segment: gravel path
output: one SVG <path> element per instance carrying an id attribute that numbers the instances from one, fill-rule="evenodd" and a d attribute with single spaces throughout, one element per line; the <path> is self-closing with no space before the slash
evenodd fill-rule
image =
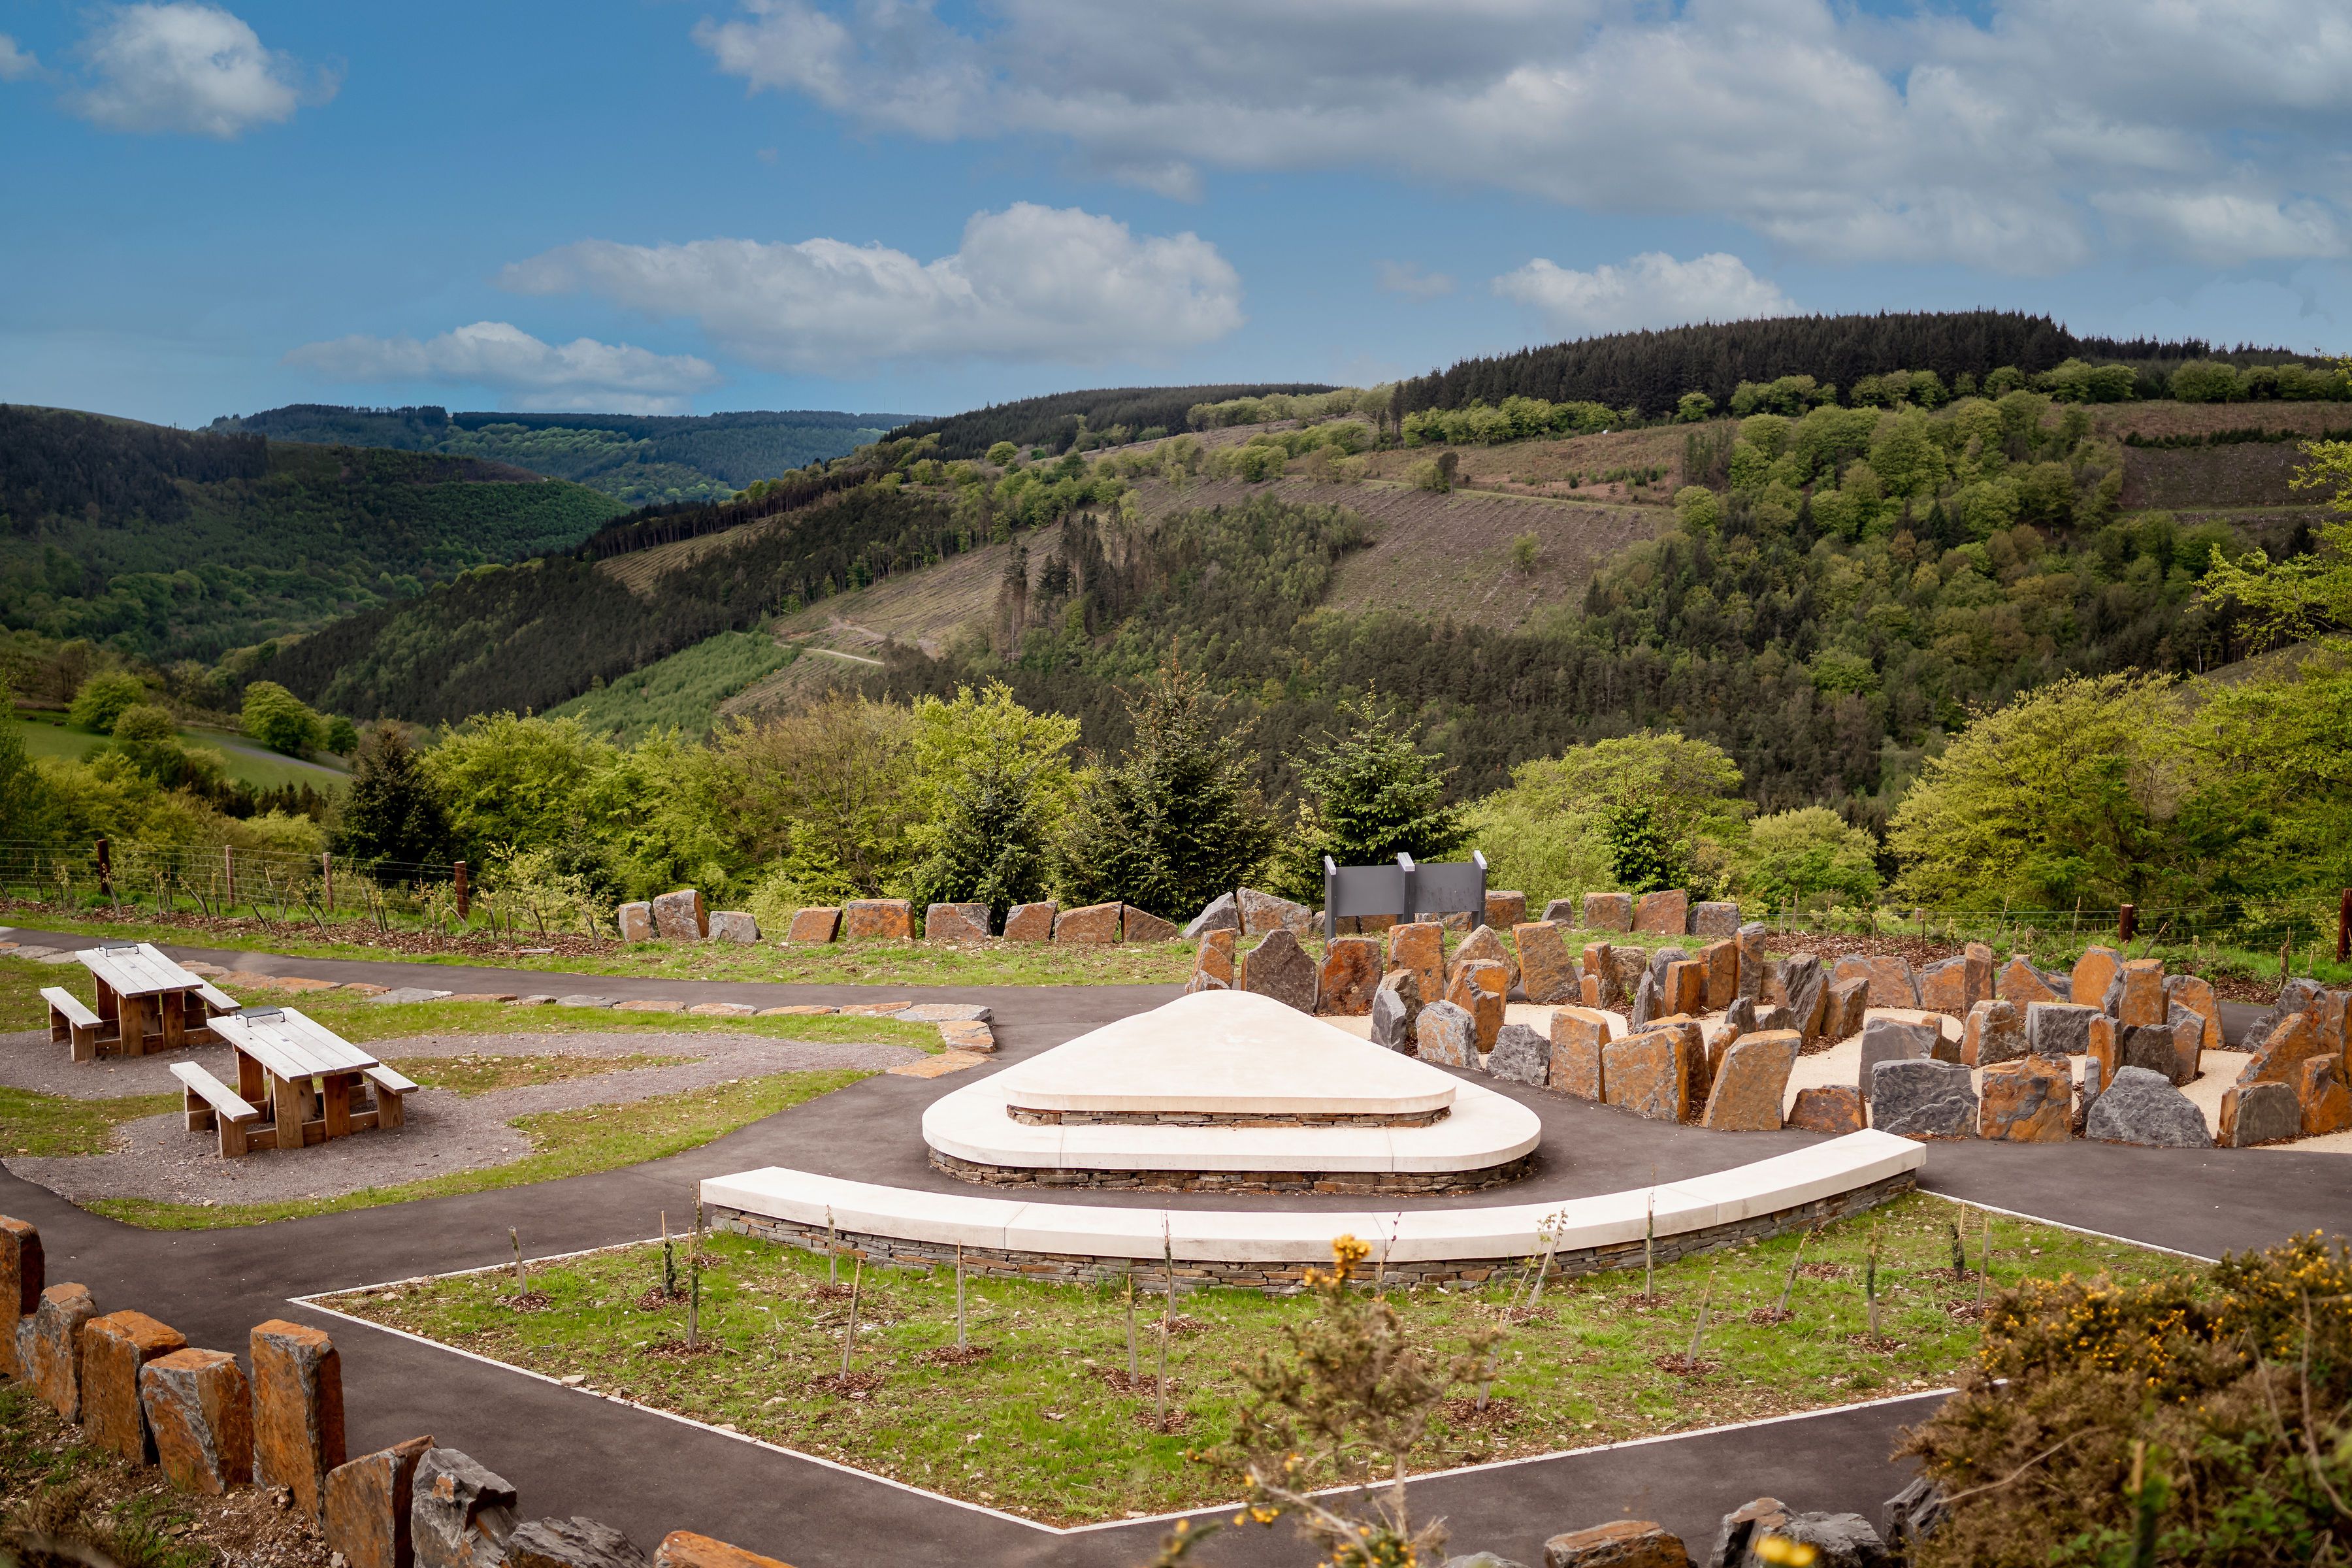
<path id="1" fill-rule="evenodd" d="M 129 1196 L 179 1202 L 239 1204 L 331 1196 L 449 1173 L 513 1163 L 531 1152 L 529 1139 L 508 1122 L 526 1113 L 631 1102 L 657 1095 L 782 1072 L 844 1068 L 877 1070 L 924 1058 L 919 1049 L 893 1045 L 813 1043 L 721 1033 L 630 1033 L 426 1036 L 372 1043 L 370 1048 L 384 1059 L 473 1055 L 668 1056 L 694 1058 L 679 1065 L 624 1070 L 467 1097 L 450 1090 L 424 1089 L 408 1097 L 404 1128 L 361 1133 L 295 1152 L 257 1150 L 241 1160 L 222 1160 L 213 1132 L 187 1132 L 178 1113 L 126 1122 L 118 1130 L 114 1152 L 96 1156 L 8 1159 L 5 1168 L 76 1202 Z M 165 1067 L 174 1060 L 227 1057 L 226 1047 L 205 1047 L 168 1057 L 80 1066 L 112 1067 L 118 1074 L 89 1098 L 176 1088 Z M 18 1082 L 39 1070 L 16 1046 L 36 1038 L 42 1051 L 51 1050 L 45 1035 L 0 1037 L 0 1080 L 35 1089 L 46 1084 Z"/>

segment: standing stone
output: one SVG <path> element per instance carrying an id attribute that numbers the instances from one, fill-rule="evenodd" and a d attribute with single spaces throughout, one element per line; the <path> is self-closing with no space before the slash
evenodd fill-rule
<path id="1" fill-rule="evenodd" d="M 1789 1078 L 1801 1048 L 1801 1039 L 1793 1030 L 1746 1034 L 1728 1046 L 1715 1074 L 1700 1125 L 1724 1131 L 1776 1131 L 1782 1126 L 1781 1110 Z"/>
<path id="2" fill-rule="evenodd" d="M 1788 1509 L 1780 1500 L 1769 1496 L 1758 1498 L 1723 1517 L 1713 1551 L 1706 1560 L 1708 1568 L 1744 1568 L 1754 1558 L 1750 1549 L 1766 1536 L 1780 1533 L 1787 1525 Z"/>
<path id="3" fill-rule="evenodd" d="M 1864 1109 L 1858 1091 L 1851 1086 L 1834 1085 L 1800 1089 L 1785 1123 L 1790 1129 L 1839 1136 L 1864 1129 Z"/>
<path id="4" fill-rule="evenodd" d="M 16 1349 L 23 1381 L 66 1420 L 78 1423 L 81 1416 L 81 1384 L 82 1326 L 98 1316 L 95 1301 L 85 1286 L 68 1282 L 43 1289 L 32 1314 L 19 1324 Z"/>
<path id="5" fill-rule="evenodd" d="M 1595 1101 L 1604 1099 L 1603 1050 L 1609 1037 L 1609 1019 L 1597 1009 L 1580 1006 L 1555 1008 L 1550 1020 L 1550 1054 L 1547 1082 L 1555 1090 Z"/>
<path id="6" fill-rule="evenodd" d="M 1241 959 L 1238 989 L 1266 995 L 1303 1012 L 1313 1014 L 1317 1007 L 1318 965 L 1288 930 L 1276 930 Z"/>
<path id="7" fill-rule="evenodd" d="M 349 1568 L 414 1568 L 413 1520 L 415 1473 L 423 1456 L 436 1446 L 431 1436 L 422 1436 L 353 1459 L 328 1473 L 323 1531 L 328 1549 L 341 1555 Z"/>
<path id="8" fill-rule="evenodd" d="M 16 1344 L 18 1325 L 37 1310 L 45 1287 L 45 1262 L 38 1230 L 32 1223 L 0 1215 L 0 1376 L 20 1381 L 27 1377 L 17 1360 Z"/>
<path id="9" fill-rule="evenodd" d="M 843 906 L 842 936 L 845 940 L 913 940 L 913 912 L 909 900 L 879 899 L 853 900 Z"/>
<path id="10" fill-rule="evenodd" d="M 1761 999 L 1769 966 L 1765 949 L 1769 928 L 1762 922 L 1752 921 L 1739 926 L 1737 935 L 1738 995 L 1752 999 Z"/>
<path id="11" fill-rule="evenodd" d="M 934 943 L 967 943 L 985 941 L 988 937 L 992 912 L 989 905 L 982 901 L 932 903 L 927 906 L 924 918 L 925 941 Z"/>
<path id="12" fill-rule="evenodd" d="M 1576 901 L 1563 898 L 1549 900 L 1545 908 L 1542 918 L 1544 921 L 1559 926 L 1573 927 L 1580 922 L 1580 910 Z"/>
<path id="13" fill-rule="evenodd" d="M 1681 1540 L 1654 1521 L 1623 1520 L 1552 1537 L 1545 1542 L 1543 1568 L 1690 1568 L 1690 1560 Z"/>
<path id="14" fill-rule="evenodd" d="M 2071 978 L 2039 969 L 2022 954 L 2014 954 L 1996 975 L 1995 994 L 2025 1008 L 2037 1002 L 2068 1001 L 2071 995 Z"/>
<path id="15" fill-rule="evenodd" d="M 1726 1009 L 1740 995 L 1740 944 L 1735 938 L 1717 941 L 1703 947 L 1696 957 L 1704 976 L 1704 1011 L 1720 1011 Z"/>
<path id="16" fill-rule="evenodd" d="M 2066 1065 L 2048 1058 L 2028 1056 L 1986 1067 L 1981 1078 L 1979 1136 L 1986 1140 L 2021 1142 L 2065 1142 L 2072 1132 L 2073 1081 Z"/>
<path id="17" fill-rule="evenodd" d="M 1414 1024 L 1417 1053 L 1421 1059 L 1440 1066 L 1475 1069 L 1477 1056 L 1476 1022 L 1470 1011 L 1451 1001 L 1442 1000 L 1421 1007 Z"/>
<path id="18" fill-rule="evenodd" d="M 1649 954 L 1640 948 L 1611 946 L 1607 956 L 1615 980 L 1616 1005 L 1630 1007 L 1633 1005 L 1644 976 L 1650 972 Z"/>
<path id="19" fill-rule="evenodd" d="M 2289 1013 L 2278 1020 L 2242 1069 L 2237 1082 L 2242 1086 L 2259 1082 L 2300 1083 L 2302 1063 L 2312 1057 L 2335 1054 L 2326 1050 L 2315 1009 Z"/>
<path id="20" fill-rule="evenodd" d="M 2301 1131 L 2304 1137 L 2322 1136 L 2352 1126 L 2352 1088 L 2346 1085 L 2341 1058 L 2318 1057 L 2306 1059 L 2297 1097 L 2301 1110 Z"/>
<path id="21" fill-rule="evenodd" d="M 1899 956 L 1849 955 L 1838 961 L 1832 973 L 1832 985 L 1856 977 L 1868 980 L 1868 1007 L 1916 1009 L 1921 1006 L 1915 977 L 1908 962 Z"/>
<path id="22" fill-rule="evenodd" d="M 1635 905 L 1633 928 L 1635 931 L 1676 935 L 1687 934 L 1687 896 L 1683 890 L 1671 889 L 1643 893 Z"/>
<path id="23" fill-rule="evenodd" d="M 1211 931 L 1223 930 L 1240 931 L 1242 923 L 1234 895 L 1229 892 L 1221 895 L 1205 906 L 1183 929 L 1181 934 L 1187 938 L 1197 938 Z"/>
<path id="24" fill-rule="evenodd" d="M 2032 1002 L 2025 1005 L 2027 1044 L 2032 1054 L 2058 1058 L 2091 1054 L 2091 1037 L 2094 1019 L 2105 1022 L 2104 1015 L 2095 1007 L 2063 1002 Z"/>
<path id="25" fill-rule="evenodd" d="M 1930 1059 L 1881 1059 L 1869 1068 L 1871 1125 L 1883 1131 L 1916 1138 L 1973 1138 L 1977 1131 L 1979 1102 L 1969 1070 L 1961 1065 Z"/>
<path id="26" fill-rule="evenodd" d="M 1108 902 L 1061 910 L 1055 918 L 1051 939 L 1057 944 L 1110 945 L 1119 942 L 1122 931 L 1122 903 Z"/>
<path id="27" fill-rule="evenodd" d="M 2098 1097 L 2105 1079 L 2105 1070 L 2101 1062 L 2095 1058 L 2084 1061 L 2081 1077 L 2077 1083 L 2072 1121 L 2072 1132 L 2074 1137 L 2083 1137 L 2089 1114 Z"/>
<path id="28" fill-rule="evenodd" d="M 144 1364 L 139 1376 L 142 1409 L 160 1466 L 174 1489 L 194 1494 L 218 1496 L 250 1481 L 254 1443 L 249 1387 L 235 1356 L 226 1352 L 183 1348 Z"/>
<path id="29" fill-rule="evenodd" d="M 524 1523 L 507 1542 L 507 1556 L 510 1568 L 651 1568 L 651 1558 L 623 1532 L 594 1520 L 576 1516 L 570 1519 L 545 1519 Z"/>
<path id="30" fill-rule="evenodd" d="M 1013 905 L 1008 910 L 1003 929 L 1003 939 L 1009 941 L 1044 942 L 1051 940 L 1058 910 L 1057 905 L 1050 901 L 1037 901 Z M 1237 925 L 1209 929 L 1237 930 Z"/>
<path id="31" fill-rule="evenodd" d="M 1857 1088 L 1865 1104 L 1873 1098 L 1874 1070 L 1879 1064 L 1889 1061 L 1931 1059 L 1940 1033 L 1934 1026 L 1883 1017 L 1869 1019 L 1863 1027 Z"/>
<path id="32" fill-rule="evenodd" d="M 1444 996 L 1471 1014 L 1475 1021 L 1476 1049 L 1482 1053 L 1491 1050 L 1502 1026 L 1506 1013 L 1507 975 L 1501 964 L 1485 961 L 1455 965 Z"/>
<path id="33" fill-rule="evenodd" d="M 2200 1110 L 2164 1076 L 2141 1068 L 2120 1068 L 2099 1093 L 2085 1120 L 2084 1137 L 2096 1141 L 2158 1147 L 2196 1148 L 2212 1147 L 2213 1140 Z"/>
<path id="34" fill-rule="evenodd" d="M 741 944 L 756 944 L 761 938 L 756 917 L 748 911 L 715 911 L 709 917 L 709 940 Z"/>
<path id="35" fill-rule="evenodd" d="M 2068 994 L 2070 1000 L 2093 1006 L 2101 1005 L 2110 983 L 2122 965 L 2122 957 L 2115 949 L 2101 946 L 2093 946 L 2086 949 L 2074 964 L 2071 975 Z"/>
<path id="36" fill-rule="evenodd" d="M 1918 1544 L 1940 1527 L 1948 1511 L 1948 1492 L 1941 1484 L 1925 1477 L 1916 1477 L 1882 1505 L 1883 1536 L 1896 1562 L 1916 1562 Z"/>
<path id="37" fill-rule="evenodd" d="M 2118 1027 L 2120 1065 L 2138 1067 L 2161 1073 L 2177 1085 L 2185 1082 L 2181 1071 L 2181 1054 L 2173 1030 L 2168 1025 L 2147 1025 Z"/>
<path id="38" fill-rule="evenodd" d="M 1414 973 L 1422 1000 L 1426 1003 L 1443 995 L 1446 980 L 1442 928 L 1433 922 L 1401 922 L 1388 932 L 1388 970 L 1409 969 Z"/>
<path id="39" fill-rule="evenodd" d="M 2201 1022 L 2200 1045 L 2201 1049 L 2219 1049 L 2224 1047 L 2218 1000 L 2210 982 L 2200 976 L 2187 974 L 2167 975 L 2164 982 L 2168 1016 L 2172 1008 L 2183 1008 L 2196 1016 Z"/>
<path id="40" fill-rule="evenodd" d="M 702 897 L 698 889 L 689 888 L 674 890 L 656 897 L 651 902 L 656 937 L 666 941 L 702 941 L 709 935 L 709 921 Z"/>
<path id="41" fill-rule="evenodd" d="M 1228 928 L 1207 931 L 1200 940 L 1193 969 L 1194 989 L 1230 988 L 1235 980 L 1238 932 Z M 1215 982 L 1214 986 L 1199 984 L 1204 978 Z"/>
<path id="42" fill-rule="evenodd" d="M 1374 994 L 1370 1010 L 1372 1043 L 1410 1055 L 1416 1049 L 1416 1020 L 1423 1005 L 1416 971 L 1398 969 L 1383 976 Z"/>
<path id="43" fill-rule="evenodd" d="M 1738 903 L 1729 901 L 1703 901 L 1692 906 L 1689 917 L 1689 934 L 1710 939 L 1736 938 L 1740 929 Z"/>
<path id="44" fill-rule="evenodd" d="M 1584 994 L 1582 1005 L 1615 1009 L 1622 1000 L 1612 962 L 1612 948 L 1607 942 L 1593 942 L 1583 945 L 1580 959 Z"/>
<path id="45" fill-rule="evenodd" d="M 1630 1026 L 1635 1030 L 1645 1030 L 1654 1018 L 1663 1016 L 1667 1010 L 1663 1005 L 1663 985 L 1657 974 L 1645 969 L 1641 975 L 1633 994 L 1633 1000 L 1629 1015 Z"/>
<path id="46" fill-rule="evenodd" d="M 1893 1561 L 1876 1530 L 1860 1514 L 1817 1512 L 1788 1513 L 1774 1523 L 1771 1532 L 1785 1542 L 1813 1549 L 1808 1560 L 1814 1568 L 1890 1568 Z M 1759 1568 L 1774 1560 L 1753 1552 L 1738 1561 L 1738 1568 Z"/>
<path id="47" fill-rule="evenodd" d="M 1520 964 L 1519 985 L 1530 1003 L 1539 1005 L 1572 1005 L 1580 999 L 1580 974 L 1557 926 L 1548 922 L 1521 922 L 1511 929 Z"/>
<path id="48" fill-rule="evenodd" d="M 90 1320 L 82 1329 L 81 1380 L 83 1425 L 86 1439 L 132 1464 L 152 1463 L 156 1452 L 141 1400 L 140 1373 L 147 1363 L 186 1347 L 185 1336 L 156 1320 L 135 1310 L 121 1310 Z"/>
<path id="49" fill-rule="evenodd" d="M 1513 890 L 1490 890 L 1485 894 L 1484 925 L 1491 930 L 1507 931 L 1527 922 L 1527 899 L 1524 892 Z"/>
<path id="50" fill-rule="evenodd" d="M 655 941 L 656 933 L 651 903 L 645 901 L 635 901 L 620 904 L 615 912 L 615 921 L 620 940 L 626 944 Z"/>
<path id="51" fill-rule="evenodd" d="M 1501 965 L 1506 974 L 1506 993 L 1519 982 L 1519 967 L 1510 950 L 1496 929 L 1490 926 L 1479 926 L 1457 947 L 1448 969 L 1449 980 L 1465 965 L 1475 963 L 1494 963 Z"/>
<path id="52" fill-rule="evenodd" d="M 1540 1031 L 1526 1025 L 1509 1024 L 1501 1027 L 1485 1066 L 1489 1074 L 1500 1079 L 1538 1087 L 1549 1085 L 1551 1044 Z"/>
<path id="53" fill-rule="evenodd" d="M 427 1449 L 416 1461 L 413 1482 L 411 1535 L 415 1568 L 507 1568 L 506 1545 L 517 1528 L 515 1488 L 458 1450 L 436 1447 Z"/>
<path id="54" fill-rule="evenodd" d="M 2126 962 L 2117 972 L 2104 997 L 2104 1009 L 2126 1028 L 2163 1024 L 2167 1018 L 2168 1005 L 2164 992 L 2162 962 L 2146 958 Z"/>
<path id="55" fill-rule="evenodd" d="M 1313 924 L 1313 912 L 1304 905 L 1255 889 L 1244 888 L 1239 891 L 1238 907 L 1244 934 L 1253 936 L 1267 934 L 1280 929 L 1300 937 L 1309 934 Z"/>
<path id="56" fill-rule="evenodd" d="M 1992 950 L 1988 944 L 1974 942 L 1965 944 L 1965 1010 L 1979 1002 L 1996 999 Z"/>
<path id="57" fill-rule="evenodd" d="M 1678 1122 L 1688 1119 L 1691 1107 L 1695 1026 L 1675 1026 L 1611 1041 L 1603 1047 L 1601 1076 L 1604 1101 L 1650 1119 Z"/>
<path id="58" fill-rule="evenodd" d="M 1173 923 L 1131 905 L 1124 907 L 1123 939 L 1128 942 L 1161 942 L 1175 940 L 1181 933 Z"/>
<path id="59" fill-rule="evenodd" d="M 249 1341 L 255 1435 L 255 1478 L 257 1484 L 287 1487 L 304 1516 L 317 1521 L 322 1514 L 324 1477 L 346 1459 L 339 1353 L 325 1332 L 281 1320 L 270 1320 L 252 1329 Z"/>
<path id="60" fill-rule="evenodd" d="M 1328 944 L 1319 970 L 1316 1010 L 1328 1016 L 1363 1016 L 1370 1011 L 1373 995 L 1382 978 L 1380 939 L 1370 936 L 1339 936 Z"/>
<path id="61" fill-rule="evenodd" d="M 1783 960 L 1780 971 L 1785 1002 L 1796 1026 L 1808 1041 L 1823 1037 L 1828 1032 L 1825 1016 L 1828 1000 L 1827 977 L 1816 954 L 1797 952 Z"/>
<path id="62" fill-rule="evenodd" d="M 1756 1032 L 1759 1026 L 1758 1006 L 1753 999 L 1739 997 L 1724 1010 L 1718 1027 L 1718 1037 L 1727 1045 L 1742 1035 Z"/>
<path id="63" fill-rule="evenodd" d="M 793 944 L 829 943 L 836 940 L 841 921 L 841 910 L 837 907 L 805 907 L 795 911 L 788 928 L 786 941 Z"/>
<path id="64" fill-rule="evenodd" d="M 2179 1058 L 2175 1078 L 2176 1084 L 2184 1086 L 2198 1077 L 2201 1070 L 2201 1057 L 2208 1021 L 2185 1005 L 2168 1000 L 2168 1013 L 2165 1026 L 2172 1035 Z"/>
<path id="65" fill-rule="evenodd" d="M 691 1531 L 675 1531 L 666 1537 L 656 1549 L 654 1568 L 789 1568 L 782 1563 Z"/>
<path id="66" fill-rule="evenodd" d="M 1918 1007 L 1956 1016 L 1964 1016 L 1969 1007 L 1967 996 L 1968 960 L 1963 956 L 1955 956 L 1928 963 L 1916 971 L 1915 976 Z"/>
<path id="67" fill-rule="evenodd" d="M 2301 1135 L 2302 1114 L 2295 1089 L 2284 1083 L 2268 1081 L 2233 1086 L 2224 1093 L 2220 1111 L 2220 1130 L 2215 1142 L 2221 1147 L 2243 1148 L 2291 1140 Z"/>
<path id="68" fill-rule="evenodd" d="M 1621 893 L 1586 893 L 1581 900 L 1581 925 L 1588 930 L 1610 931 L 1628 931 L 1633 930 L 1633 902 L 1631 895 Z"/>
<path id="69" fill-rule="evenodd" d="M 1986 1067 L 2023 1058 L 2030 1053 L 2025 1022 L 2015 1004 L 1996 1000 L 1980 1000 L 1969 1008 L 1965 1022 L 1960 1061 L 1969 1067 Z"/>
<path id="70" fill-rule="evenodd" d="M 1666 965 L 1661 988 L 1665 1007 L 1669 1014 L 1694 1016 L 1707 1011 L 1707 975 L 1706 963 L 1695 961 L 1682 961 Z"/>
<path id="71" fill-rule="evenodd" d="M 1833 1042 L 1840 1042 L 1862 1031 L 1868 1005 L 1869 984 L 1867 978 L 1833 983 L 1827 987 L 1822 1033 L 1823 1037 Z"/>

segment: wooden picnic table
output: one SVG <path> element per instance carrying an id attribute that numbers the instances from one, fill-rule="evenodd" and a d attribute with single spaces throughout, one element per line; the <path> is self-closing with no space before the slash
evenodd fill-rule
<path id="1" fill-rule="evenodd" d="M 415 1085 L 294 1007 L 247 1008 L 217 1017 L 212 1026 L 236 1054 L 236 1096 L 259 1110 L 262 1118 L 243 1128 L 243 1136 L 288 1151 L 369 1129 L 404 1125 L 403 1099 Z M 190 1115 L 200 1114 L 192 1099 Z"/>
<path id="2" fill-rule="evenodd" d="M 74 1060 L 90 1059 L 109 1047 L 128 1057 L 218 1040 L 210 1022 L 217 1015 L 236 1008 L 233 999 L 149 943 L 101 945 L 72 955 L 92 974 L 96 996 L 94 1027 L 84 1023 L 89 1014 L 79 1014 L 50 996 L 53 1037 L 71 1039 Z"/>

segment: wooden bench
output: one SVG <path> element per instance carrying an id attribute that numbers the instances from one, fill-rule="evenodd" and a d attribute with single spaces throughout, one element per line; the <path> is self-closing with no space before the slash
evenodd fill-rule
<path id="1" fill-rule="evenodd" d="M 68 992 L 59 987 L 47 987 L 39 993 L 49 1007 L 50 1032 L 53 1044 L 68 1044 L 72 1061 L 93 1061 L 98 1055 L 99 1037 L 104 1020 Z"/>
<path id="2" fill-rule="evenodd" d="M 393 1069 L 381 1064 L 365 1068 L 363 1075 L 373 1090 L 376 1106 L 375 1126 L 379 1129 L 404 1126 L 404 1097 L 417 1088 L 415 1083 Z"/>
<path id="3" fill-rule="evenodd" d="M 197 994 L 212 1014 L 232 1013 L 239 1010 L 239 1005 L 236 1001 L 210 982 L 206 982 L 198 988 Z"/>
<path id="4" fill-rule="evenodd" d="M 220 1154 L 230 1159 L 247 1154 L 249 1125 L 259 1121 L 263 1112 L 194 1062 L 171 1063 L 169 1071 L 184 1084 L 184 1105 L 188 1131 L 202 1131 L 217 1123 Z"/>

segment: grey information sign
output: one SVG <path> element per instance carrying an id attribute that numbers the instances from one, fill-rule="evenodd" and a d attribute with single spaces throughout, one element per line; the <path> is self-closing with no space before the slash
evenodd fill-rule
<path id="1" fill-rule="evenodd" d="M 1422 913 L 1468 913 L 1484 919 L 1488 863 L 1475 850 L 1466 862 L 1421 864 L 1402 853 L 1393 865 L 1341 868 L 1325 857 L 1324 932 L 1327 942 L 1336 936 L 1339 919 L 1367 916 L 1391 916 L 1409 922 Z"/>

